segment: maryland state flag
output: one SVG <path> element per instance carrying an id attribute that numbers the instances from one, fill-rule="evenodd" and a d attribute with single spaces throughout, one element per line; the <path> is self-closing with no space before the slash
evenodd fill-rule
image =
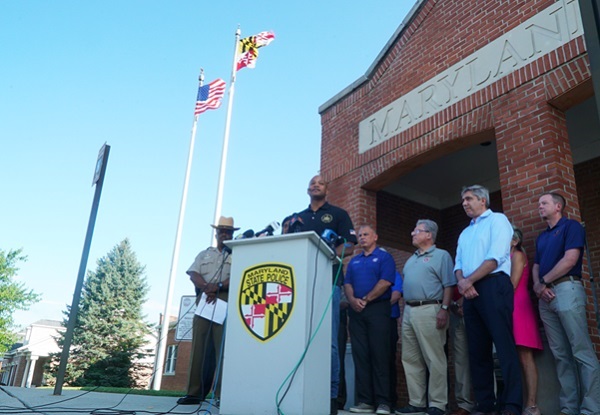
<path id="1" fill-rule="evenodd" d="M 251 267 L 245 270 L 243 274 L 238 300 L 238 308 L 240 317 L 249 333 L 257 339 L 261 341 L 269 340 L 281 331 L 291 316 L 294 304 L 295 292 L 295 278 L 292 266 L 288 264 L 274 263 L 268 263 Z"/>
<path id="2" fill-rule="evenodd" d="M 245 67 L 251 68 L 255 67 L 258 54 L 258 48 L 269 45 L 275 38 L 274 33 L 265 31 L 253 36 L 245 38 L 239 40 L 236 58 L 237 60 L 237 71 Z"/>

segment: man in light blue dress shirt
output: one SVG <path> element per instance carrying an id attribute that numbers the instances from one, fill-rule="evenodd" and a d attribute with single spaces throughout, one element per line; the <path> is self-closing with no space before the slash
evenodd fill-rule
<path id="1" fill-rule="evenodd" d="M 498 409 L 501 415 L 520 415 L 522 410 L 523 393 L 520 365 L 513 335 L 513 287 L 510 281 L 510 243 L 513 233 L 512 225 L 504 214 L 494 212 L 489 209 L 489 191 L 482 186 L 474 185 L 464 188 L 461 194 L 463 207 L 466 213 L 471 219 L 469 226 L 463 230 L 458 241 L 457 253 L 454 270 L 457 278 L 459 291 L 465 298 L 463 307 L 470 354 L 470 367 L 474 392 L 478 407 L 472 415 L 491 414 L 496 415 Z M 494 376 L 493 345 L 495 345 L 504 382 L 504 388 L 501 394 L 496 398 L 494 390 Z"/>

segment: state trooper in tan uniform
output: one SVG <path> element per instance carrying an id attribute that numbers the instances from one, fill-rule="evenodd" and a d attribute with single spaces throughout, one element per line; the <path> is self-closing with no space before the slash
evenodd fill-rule
<path id="1" fill-rule="evenodd" d="M 216 225 L 210 225 L 216 230 L 217 247 L 211 247 L 199 253 L 187 273 L 195 287 L 197 299 L 197 305 L 203 292 L 207 294 L 207 303 L 214 303 L 218 298 L 227 302 L 231 264 L 231 257 L 225 249 L 224 242 L 232 239 L 234 231 L 240 229 L 234 227 L 234 219 L 229 217 L 221 217 Z M 222 352 L 223 326 L 195 314 L 193 322 L 192 352 L 187 394 L 176 402 L 181 405 L 198 405 L 205 399 L 204 391 L 209 390 L 204 385 L 203 376 L 207 345 L 207 339 L 212 337 L 216 353 L 222 365 Z M 217 399 L 220 395 L 221 379 L 218 378 L 214 394 Z"/>

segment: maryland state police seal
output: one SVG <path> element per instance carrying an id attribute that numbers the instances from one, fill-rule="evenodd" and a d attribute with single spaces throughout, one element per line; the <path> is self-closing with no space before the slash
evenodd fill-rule
<path id="1" fill-rule="evenodd" d="M 255 337 L 261 341 L 269 340 L 277 334 L 286 324 L 293 310 L 295 294 L 295 276 L 291 265 L 279 263 L 270 263 L 253 266 L 244 270 L 241 282 L 241 287 L 239 292 L 238 305 L 240 316 L 247 330 Z"/>

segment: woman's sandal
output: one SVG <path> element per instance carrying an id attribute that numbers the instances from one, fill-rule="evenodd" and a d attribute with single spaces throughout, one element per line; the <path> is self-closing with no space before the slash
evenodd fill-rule
<path id="1" fill-rule="evenodd" d="M 539 408 L 535 405 L 528 407 L 523 410 L 522 415 L 541 415 Z"/>

